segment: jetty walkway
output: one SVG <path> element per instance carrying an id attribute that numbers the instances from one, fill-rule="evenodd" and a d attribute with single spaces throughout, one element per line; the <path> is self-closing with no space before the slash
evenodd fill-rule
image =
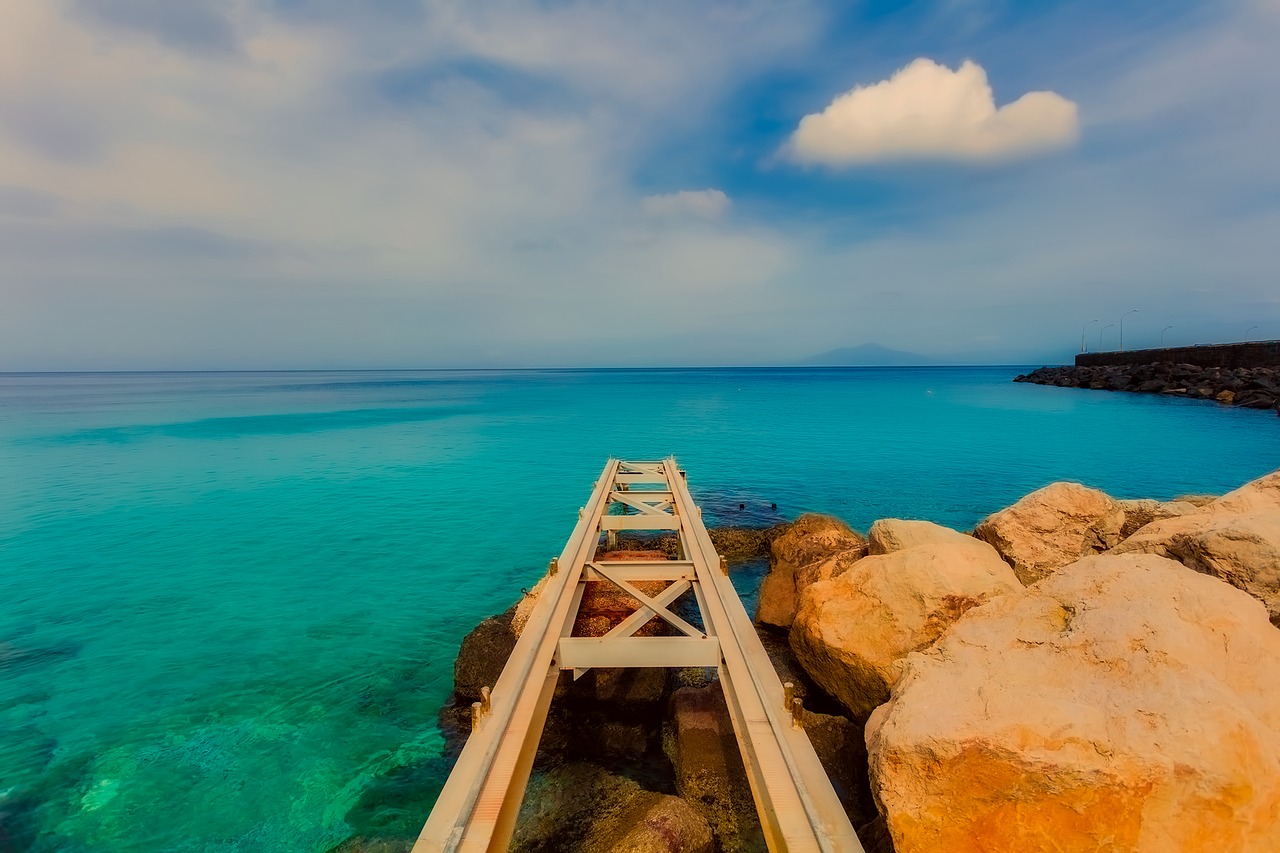
<path id="1" fill-rule="evenodd" d="M 500 677 L 482 702 L 474 704 L 472 732 L 413 849 L 415 853 L 507 851 L 560 672 L 571 669 L 574 679 L 593 667 L 716 667 L 769 851 L 860 853 L 863 849 L 799 721 L 801 703 L 779 679 L 709 537 L 674 457 L 659 461 L 608 461 L 561 555 L 549 564 L 549 579 Z M 587 584 L 611 584 L 639 602 L 637 611 L 601 637 L 574 637 L 573 627 Z M 676 560 L 596 561 L 597 549 L 614 545 L 618 531 L 657 531 L 677 534 L 679 547 Z M 695 597 L 703 628 L 697 627 L 668 608 L 689 591 Z M 678 635 L 638 637 L 634 633 L 655 617 L 667 622 Z M 667 581 L 669 586 L 652 597 L 634 586 L 642 581 Z"/>

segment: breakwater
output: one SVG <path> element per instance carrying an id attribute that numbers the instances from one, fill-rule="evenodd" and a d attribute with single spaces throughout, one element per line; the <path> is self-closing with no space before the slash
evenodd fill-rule
<path id="1" fill-rule="evenodd" d="M 1157 363 L 1081 365 L 1040 368 L 1028 374 L 1017 376 L 1014 381 L 1062 387 L 1158 394 L 1215 401 L 1223 405 L 1259 409 L 1276 409 L 1280 415 L 1280 369 L 1266 366 L 1229 368 L 1162 361 Z"/>
<path id="2" fill-rule="evenodd" d="M 1075 366 L 1082 367 L 1128 365 L 1132 366 L 1165 363 L 1234 369 L 1239 368 L 1280 367 L 1280 341 L 1267 341 L 1109 352 L 1082 353 L 1075 356 Z"/>

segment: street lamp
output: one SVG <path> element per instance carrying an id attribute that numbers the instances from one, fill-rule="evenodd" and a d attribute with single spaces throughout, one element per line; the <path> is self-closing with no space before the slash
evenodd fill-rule
<path id="1" fill-rule="evenodd" d="M 1254 330 L 1260 327 L 1257 325 L 1253 325 L 1246 331 L 1244 340 L 1249 342 L 1249 334 Z"/>
<path id="2" fill-rule="evenodd" d="M 1087 352 L 1087 348 L 1085 340 L 1085 332 L 1089 325 L 1100 322 L 1100 319 L 1095 319 L 1088 322 L 1082 326 L 1081 349 L 1081 353 Z"/>
<path id="3" fill-rule="evenodd" d="M 1119 335 L 1119 349 L 1122 353 L 1124 350 L 1123 335 L 1123 323 L 1125 317 L 1132 313 L 1136 313 L 1139 309 L 1132 309 L 1121 316 L 1120 320 Z"/>
<path id="4" fill-rule="evenodd" d="M 1162 328 L 1160 339 L 1160 347 L 1163 348 L 1164 346 L 1164 336 L 1167 331 L 1174 327 L 1171 325 Z"/>
<path id="5" fill-rule="evenodd" d="M 1115 324 L 1109 324 L 1103 327 L 1099 332 L 1099 340 L 1098 351 L 1101 352 L 1102 350 L 1102 343 L 1103 335 L 1107 329 L 1115 327 Z"/>

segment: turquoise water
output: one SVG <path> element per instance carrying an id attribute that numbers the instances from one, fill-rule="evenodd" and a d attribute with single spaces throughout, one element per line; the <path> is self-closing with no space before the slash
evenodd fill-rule
<path id="1" fill-rule="evenodd" d="M 1017 368 L 0 375 L 0 851 L 323 851 L 357 831 L 368 836 L 415 834 L 448 770 L 434 717 L 448 693 L 456 644 L 481 617 L 506 608 L 558 552 L 606 457 L 679 457 L 710 523 L 764 523 L 812 510 L 836 513 L 860 528 L 885 515 L 926 518 L 962 528 L 1052 479 L 1078 479 L 1123 498 L 1221 491 L 1280 467 L 1280 417 L 1182 400 L 1012 384 Z"/>

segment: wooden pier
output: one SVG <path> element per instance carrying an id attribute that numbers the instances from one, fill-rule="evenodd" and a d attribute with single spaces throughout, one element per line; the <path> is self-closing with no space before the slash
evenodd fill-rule
<path id="1" fill-rule="evenodd" d="M 778 677 L 710 539 L 674 458 L 651 462 L 608 461 L 561 555 L 549 565 L 549 579 L 499 679 L 484 701 L 473 708 L 473 730 L 414 847 L 414 853 L 499 853 L 508 847 L 560 672 L 570 669 L 576 678 L 592 667 L 716 667 L 769 851 L 860 853 L 863 849 L 799 721 L 800 706 Z M 587 583 L 609 583 L 641 604 L 634 614 L 600 638 L 571 636 Z M 602 537 L 612 545 L 618 530 L 675 532 L 679 543 L 677 560 L 596 561 Z M 693 591 L 705 631 L 668 609 L 681 595 Z M 655 617 L 674 627 L 677 636 L 637 637 L 634 633 Z M 664 590 L 650 597 L 633 584 L 643 581 L 669 581 Z"/>

